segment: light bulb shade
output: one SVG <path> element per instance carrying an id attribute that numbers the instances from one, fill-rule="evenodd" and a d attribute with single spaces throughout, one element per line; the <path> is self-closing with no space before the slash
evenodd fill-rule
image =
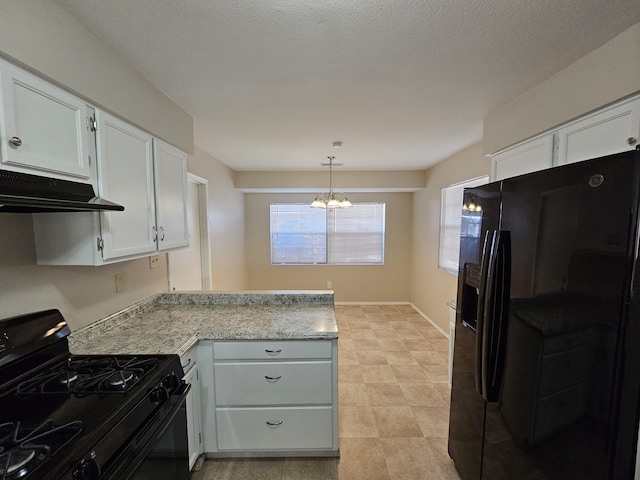
<path id="1" fill-rule="evenodd" d="M 347 208 L 352 206 L 352 204 L 348 199 L 346 196 L 345 197 L 340 203 L 341 208 Z"/>
<path id="2" fill-rule="evenodd" d="M 326 204 L 323 200 L 321 195 L 319 194 L 310 205 L 310 207 L 315 208 L 326 208 Z"/>
<path id="3" fill-rule="evenodd" d="M 331 195 L 326 205 L 326 208 L 333 209 L 342 207 L 341 206 L 341 202 L 338 200 L 332 195 Z"/>

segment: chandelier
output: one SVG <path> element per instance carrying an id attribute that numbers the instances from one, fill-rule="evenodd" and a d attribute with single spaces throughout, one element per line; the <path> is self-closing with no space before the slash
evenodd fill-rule
<path id="1" fill-rule="evenodd" d="M 330 156 L 326 158 L 330 161 L 328 164 L 324 163 L 323 166 L 329 166 L 329 172 L 330 176 L 329 189 L 329 193 L 318 193 L 314 201 L 310 205 L 311 207 L 316 208 L 334 209 L 351 207 L 352 205 L 344 193 L 334 194 L 332 187 L 332 172 L 334 156 Z"/>

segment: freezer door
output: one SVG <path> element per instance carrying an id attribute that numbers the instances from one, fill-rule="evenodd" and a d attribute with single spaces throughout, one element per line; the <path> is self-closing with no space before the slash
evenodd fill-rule
<path id="1" fill-rule="evenodd" d="M 457 297 L 454 353 L 448 447 L 457 469 L 464 480 L 477 480 L 481 478 L 482 447 L 484 432 L 485 403 L 481 395 L 476 392 L 476 348 L 482 255 L 486 236 L 499 229 L 500 182 L 465 190 L 464 204 L 480 206 L 480 211 L 462 210 L 462 217 Z"/>
<path id="2" fill-rule="evenodd" d="M 533 478 L 540 480 L 590 479 L 595 480 L 611 478 L 619 400 L 615 379 L 620 374 L 619 349 L 629 295 L 634 251 L 638 184 L 635 153 L 578 163 L 503 181 L 501 230 L 511 232 L 511 276 L 506 333 L 506 359 L 499 395 L 487 405 L 483 454 L 482 478 L 494 480 Z"/>

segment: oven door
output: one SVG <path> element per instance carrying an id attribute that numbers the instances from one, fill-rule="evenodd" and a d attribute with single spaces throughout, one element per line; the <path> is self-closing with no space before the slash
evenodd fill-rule
<path id="1" fill-rule="evenodd" d="M 143 480 L 165 478 L 175 480 L 186 480 L 190 478 L 188 451 L 188 445 L 186 411 L 186 398 L 191 386 L 190 384 L 183 384 L 179 390 L 156 415 L 136 438 L 132 439 L 112 465 L 108 472 L 104 471 L 99 480 Z"/>
<path id="2" fill-rule="evenodd" d="M 190 477 L 189 464 L 186 407 L 186 396 L 184 397 L 172 418 L 167 420 L 166 429 L 158 433 L 150 449 L 134 472 L 127 479 L 132 480 L 145 480 L 165 478 L 175 480 L 188 480 Z"/>

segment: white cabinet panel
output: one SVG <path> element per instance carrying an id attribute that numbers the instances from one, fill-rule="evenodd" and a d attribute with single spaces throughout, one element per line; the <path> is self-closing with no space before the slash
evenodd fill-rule
<path id="1" fill-rule="evenodd" d="M 300 341 L 296 340 L 286 341 L 225 341 L 215 342 L 213 348 L 215 360 L 235 359 L 254 360 L 311 359 L 325 358 L 330 359 L 332 356 L 332 345 L 330 341 Z"/>
<path id="2" fill-rule="evenodd" d="M 640 99 L 635 99 L 608 108 L 570 124 L 560 129 L 558 133 L 559 137 L 558 161 L 559 165 L 571 163 L 634 149 L 640 136 Z"/>
<path id="3" fill-rule="evenodd" d="M 155 168 L 154 172 L 156 191 L 156 216 L 157 220 L 158 250 L 163 251 L 189 245 L 189 237 L 187 211 L 187 180 L 186 154 L 161 141 L 154 139 L 154 154 Z"/>
<path id="4" fill-rule="evenodd" d="M 103 258 L 107 260 L 117 257 L 122 257 L 155 252 L 156 245 L 153 233 L 155 225 L 155 204 L 154 195 L 152 138 L 149 134 L 103 111 L 97 111 L 98 126 L 99 188 L 102 195 L 125 207 L 124 212 L 101 212 L 102 238 L 104 242 Z"/>
<path id="5" fill-rule="evenodd" d="M 289 405 L 332 404 L 332 366 L 331 361 L 321 361 L 319 362 L 283 362 L 217 363 L 214 368 L 214 376 L 216 396 L 216 402 L 217 406 L 264 405 Z"/>
<path id="6" fill-rule="evenodd" d="M 504 179 L 552 167 L 554 138 L 553 134 L 548 134 L 531 140 L 492 156 L 492 181 Z"/>
<path id="7" fill-rule="evenodd" d="M 332 407 L 316 407 L 310 408 L 294 407 L 292 408 L 245 408 L 241 409 L 225 408 L 217 409 L 218 441 L 219 448 L 225 450 L 266 450 L 281 449 L 294 450 L 302 448 L 306 450 L 315 449 L 328 449 L 332 447 L 333 428 L 332 413 Z"/>
<path id="8" fill-rule="evenodd" d="M 199 376 L 197 366 L 195 362 L 196 354 L 196 350 L 194 347 L 189 353 L 181 358 L 185 372 L 184 378 L 185 382 L 191 384 L 191 389 L 187 396 L 186 403 L 187 425 L 189 460 L 189 467 L 191 469 L 202 452 L 202 438 L 200 389 Z"/>
<path id="9" fill-rule="evenodd" d="M 30 74 L 4 62 L 0 62 L 1 87 L 0 91 L 1 109 L 0 127 L 1 155 L 2 168 L 90 183 L 94 180 L 88 154 L 88 108 L 85 102 Z"/>

